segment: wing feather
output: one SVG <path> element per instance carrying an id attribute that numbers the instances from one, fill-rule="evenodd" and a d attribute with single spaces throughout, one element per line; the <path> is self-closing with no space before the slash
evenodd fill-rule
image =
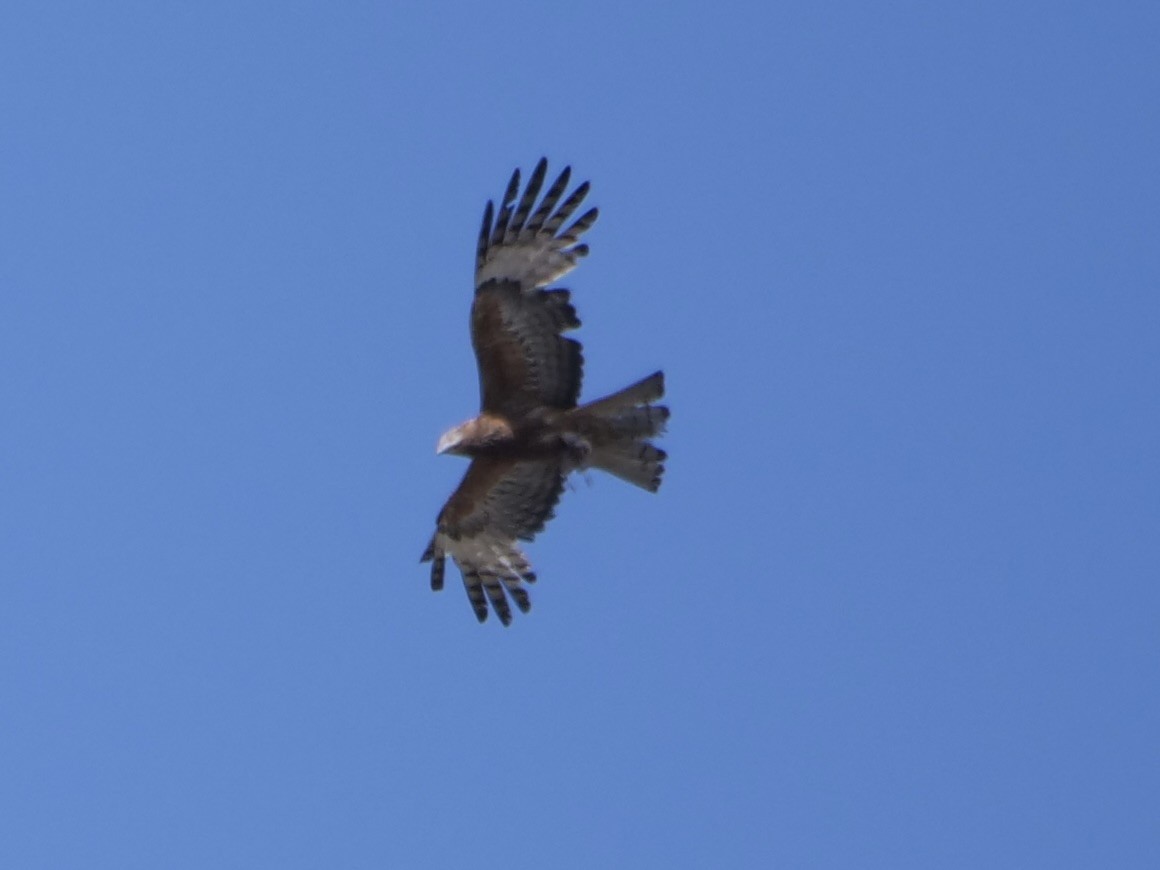
<path id="1" fill-rule="evenodd" d="M 573 192 L 547 221 L 541 233 L 555 236 L 560 228 L 576 209 L 586 196 L 590 188 L 590 183 L 586 181 L 576 188 Z M 596 212 L 598 210 L 594 209 L 590 211 Z M 595 216 L 591 220 L 594 222 Z"/>
<path id="2" fill-rule="evenodd" d="M 598 216 L 598 210 L 590 209 L 562 236 L 558 231 L 583 201 L 589 190 L 589 182 L 579 185 L 557 209 L 557 204 L 570 178 L 570 168 L 566 167 L 552 185 L 530 220 L 524 223 L 524 217 L 531 209 L 546 172 L 546 161 L 542 160 L 533 172 L 527 189 L 513 217 L 513 210 L 519 186 L 520 174 L 518 168 L 512 175 L 494 222 L 487 211 L 477 250 L 475 283 L 478 290 L 490 280 L 515 281 L 525 292 L 544 287 L 571 271 L 586 251 L 577 249 L 576 244 L 581 234 L 591 227 Z"/>
<path id="3" fill-rule="evenodd" d="M 551 186 L 534 215 L 525 228 L 525 235 L 534 235 L 539 233 L 545 222 L 558 202 L 570 179 L 571 173 L 571 166 L 566 166 Z"/>
<path id="4" fill-rule="evenodd" d="M 485 259 L 488 250 L 490 246 L 490 235 L 494 214 L 494 206 L 493 202 L 489 200 L 486 205 L 481 228 L 477 243 L 476 269 L 478 271 Z"/>
<path id="5" fill-rule="evenodd" d="M 583 357 L 580 343 L 562 334 L 581 325 L 566 290 L 543 288 L 572 269 L 589 248 L 579 240 L 598 218 L 597 208 L 589 209 L 561 233 L 561 229 L 584 200 L 590 187 L 585 181 L 560 203 L 572 174 L 567 166 L 550 187 L 537 209 L 535 203 L 546 177 L 547 160 L 539 160 L 521 197 L 519 193 L 520 174 L 517 168 L 507 186 L 497 214 L 493 202 L 487 204 L 477 246 L 475 299 L 472 308 L 471 329 L 480 375 L 482 410 L 518 418 L 541 406 L 563 409 L 575 407 L 581 387 Z"/>
<path id="6" fill-rule="evenodd" d="M 537 164 L 528 183 L 523 196 L 512 218 L 508 229 L 502 242 L 505 243 L 510 239 L 520 234 L 542 186 L 547 166 L 547 159 L 542 157 Z"/>
<path id="7" fill-rule="evenodd" d="M 520 172 L 518 168 L 514 171 L 504 195 L 499 212 L 492 231 L 491 245 L 496 246 L 502 244 L 510 220 L 515 199 L 519 189 L 520 179 Z"/>
<path id="8" fill-rule="evenodd" d="M 472 462 L 463 480 L 439 513 L 436 532 L 423 557 L 423 561 L 432 561 L 432 587 L 441 589 L 444 559 L 449 555 L 460 569 L 468 597 L 477 618 L 482 622 L 487 618 L 489 605 L 504 625 L 509 624 L 512 616 L 508 598 L 524 613 L 530 609 L 530 599 L 522 584 L 534 582 L 537 577 L 518 545 L 518 540 L 531 540 L 550 518 L 562 491 L 565 473 L 557 460 L 516 461 L 477 457 Z M 433 582 L 438 571 L 439 587 Z"/>
<path id="9" fill-rule="evenodd" d="M 492 282 L 477 294 L 472 309 L 472 338 L 479 370 L 482 412 L 503 415 L 516 420 L 541 407 L 568 409 L 575 407 L 580 394 L 583 372 L 583 356 L 581 343 L 563 334 L 581 325 L 567 290 L 538 290 L 526 295 L 513 284 Z"/>

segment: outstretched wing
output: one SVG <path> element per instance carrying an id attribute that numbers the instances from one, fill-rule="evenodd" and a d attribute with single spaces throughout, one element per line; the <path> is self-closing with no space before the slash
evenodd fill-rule
<path id="1" fill-rule="evenodd" d="M 513 174 L 497 213 L 489 200 L 485 211 L 477 248 L 474 300 L 471 321 L 472 339 L 479 367 L 482 411 L 518 418 L 539 407 L 574 408 L 579 397 L 583 363 L 580 343 L 562 334 L 581 325 L 566 289 L 543 289 L 572 270 L 589 249 L 578 241 L 597 219 L 598 209 L 591 208 L 562 230 L 588 193 L 589 183 L 581 184 L 561 202 L 572 172 L 566 167 L 536 206 L 548 164 L 541 158 L 517 204 L 521 178 L 518 168 Z"/>
<path id="2" fill-rule="evenodd" d="M 530 608 L 530 600 L 521 582 L 535 582 L 535 574 L 517 544 L 517 540 L 531 540 L 550 518 L 562 491 L 565 475 L 558 460 L 520 461 L 477 457 L 472 462 L 465 476 L 439 514 L 436 532 L 420 561 L 432 561 L 431 584 L 434 590 L 442 589 L 446 556 L 450 555 L 461 571 L 468 596 L 478 621 L 486 621 L 489 604 L 504 625 L 510 624 L 512 616 L 508 596 L 525 614 Z"/>

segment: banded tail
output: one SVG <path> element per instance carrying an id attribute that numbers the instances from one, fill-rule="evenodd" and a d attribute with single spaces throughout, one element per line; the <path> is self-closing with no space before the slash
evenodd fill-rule
<path id="1" fill-rule="evenodd" d="M 589 443 L 591 449 L 584 465 L 603 470 L 651 492 L 657 492 L 664 471 L 665 451 L 649 443 L 648 439 L 662 434 L 669 416 L 667 406 L 651 404 L 664 396 L 664 375 L 659 371 L 617 392 L 576 409 L 577 430 Z"/>

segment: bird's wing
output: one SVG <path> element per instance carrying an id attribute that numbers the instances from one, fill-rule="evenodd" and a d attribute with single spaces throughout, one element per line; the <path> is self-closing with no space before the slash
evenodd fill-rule
<path id="1" fill-rule="evenodd" d="M 485 211 L 477 247 L 475 291 L 471 322 L 472 339 L 479 366 L 482 410 L 517 418 L 538 407 L 573 408 L 579 396 L 583 362 L 580 343 L 562 334 L 581 325 L 566 289 L 545 289 L 547 285 L 571 271 L 589 249 L 578 241 L 597 219 L 598 210 L 591 208 L 562 230 L 588 193 L 587 181 L 560 202 L 570 178 L 570 168 L 565 168 L 536 206 L 547 168 L 546 160 L 540 159 L 519 201 L 520 172 L 515 170 L 497 213 L 490 200 Z"/>
<path id="2" fill-rule="evenodd" d="M 552 516 L 563 487 L 565 473 L 559 460 L 515 460 L 481 457 L 473 460 L 460 484 L 440 512 L 435 533 L 421 561 L 432 561 L 431 584 L 434 590 L 442 589 L 446 556 L 450 555 L 461 571 L 468 596 L 477 618 L 481 623 L 488 617 L 488 603 L 505 626 L 512 619 L 508 596 L 523 613 L 530 609 L 530 600 L 521 582 L 534 582 L 535 574 L 516 542 L 532 539 Z"/>

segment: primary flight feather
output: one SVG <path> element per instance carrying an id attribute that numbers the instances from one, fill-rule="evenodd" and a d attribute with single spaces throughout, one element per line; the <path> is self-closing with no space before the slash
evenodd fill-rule
<path id="1" fill-rule="evenodd" d="M 479 370 L 481 414 L 443 434 L 436 451 L 472 457 L 466 474 L 437 517 L 436 530 L 421 560 L 432 562 L 431 587 L 437 591 L 443 587 L 446 556 L 450 556 L 460 569 L 470 603 L 480 623 L 486 620 L 490 606 L 505 626 L 512 620 L 509 599 L 524 613 L 531 608 L 525 584 L 537 578 L 517 542 L 531 540 L 550 518 L 570 472 L 597 467 L 654 493 L 660 484 L 666 454 L 648 440 L 662 433 L 670 411 L 655 403 L 664 395 L 663 373 L 659 371 L 609 396 L 578 406 L 583 362 L 580 342 L 563 334 L 581 326 L 567 290 L 547 286 L 570 272 L 589 251 L 579 239 L 596 221 L 599 211 L 592 207 L 569 224 L 590 189 L 586 181 L 564 197 L 571 173 L 567 166 L 539 200 L 547 169 L 546 159 L 540 159 L 520 196 L 520 170 L 514 172 L 497 212 L 491 200 L 487 203 L 477 247 L 471 333 Z"/>

